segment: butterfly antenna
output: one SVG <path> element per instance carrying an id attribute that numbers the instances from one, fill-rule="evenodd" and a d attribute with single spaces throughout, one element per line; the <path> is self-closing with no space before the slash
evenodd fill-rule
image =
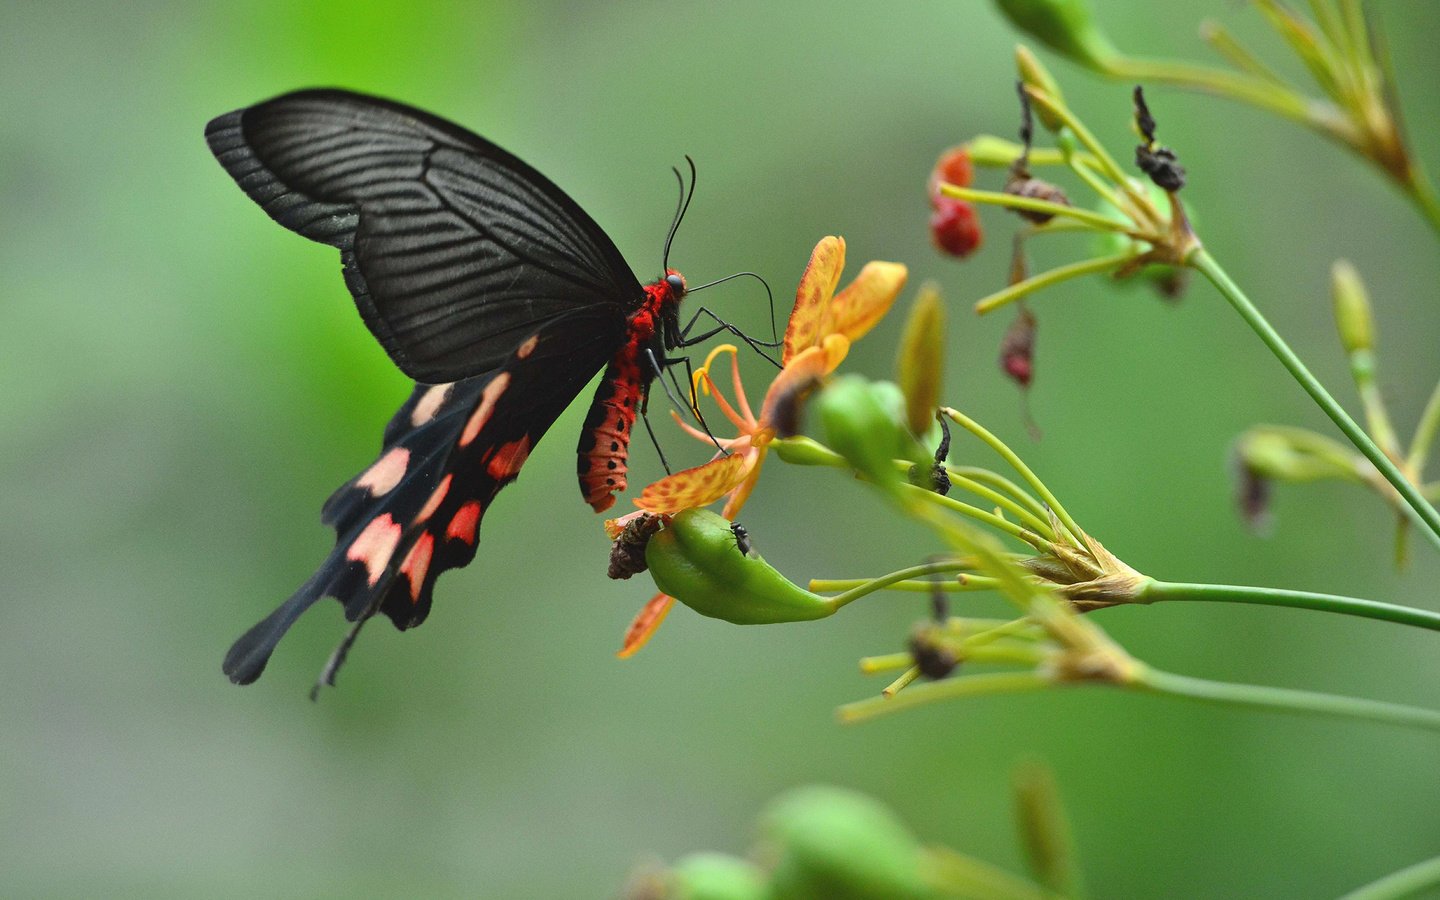
<path id="1" fill-rule="evenodd" d="M 678 168 L 672 167 L 672 171 L 676 177 L 681 192 L 677 201 L 677 209 L 665 241 L 662 260 L 662 273 L 669 273 L 668 258 L 674 237 L 694 195 L 697 170 L 693 159 L 687 154 L 685 158 L 690 171 L 690 181 L 688 190 L 683 176 Z"/>

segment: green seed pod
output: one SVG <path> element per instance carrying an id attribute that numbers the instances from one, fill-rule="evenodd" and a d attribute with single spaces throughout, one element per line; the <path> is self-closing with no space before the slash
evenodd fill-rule
<path id="1" fill-rule="evenodd" d="M 799 588 L 757 555 L 743 553 L 729 521 L 705 509 L 687 509 L 675 515 L 668 526 L 650 539 L 645 555 L 649 570 L 658 588 L 701 614 L 739 624 L 762 624 L 814 620 L 832 615 L 838 607 L 830 599 Z"/>
<path id="2" fill-rule="evenodd" d="M 1015 53 L 1018 73 L 1021 81 L 1027 86 L 1037 89 L 1050 97 L 1059 105 L 1063 105 L 1063 96 L 1055 79 L 1028 47 L 1017 45 Z M 1035 105 L 1035 113 L 1045 128 L 1052 133 L 1059 132 L 1065 124 L 1046 106 Z"/>
<path id="3" fill-rule="evenodd" d="M 719 853 L 696 853 L 678 860 L 671 870 L 672 890 L 666 897 L 676 900 L 764 900 L 766 895 L 762 874 L 755 865 L 746 860 Z"/>
<path id="4" fill-rule="evenodd" d="M 907 426 L 914 435 L 925 435 L 933 425 L 941 389 L 945 336 L 945 314 L 938 287 L 932 282 L 923 285 L 913 307 L 897 352 L 897 377 L 904 396 Z"/>
<path id="5" fill-rule="evenodd" d="M 777 800 L 766 813 L 763 828 L 777 861 L 771 876 L 771 897 L 789 900 L 919 900 L 936 896 L 922 875 L 922 848 L 892 812 L 868 796 L 834 787 L 812 786 L 791 791 Z"/>
<path id="6" fill-rule="evenodd" d="M 1014 26 L 1075 62 L 1099 72 L 1107 72 L 1121 55 L 1093 20 L 1089 4 L 1083 0 L 995 0 L 995 5 Z"/>

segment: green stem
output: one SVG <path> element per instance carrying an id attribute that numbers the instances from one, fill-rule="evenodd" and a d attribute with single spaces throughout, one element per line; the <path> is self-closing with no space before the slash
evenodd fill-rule
<path id="1" fill-rule="evenodd" d="M 1090 210 L 1008 193 L 968 188 L 946 183 L 941 185 L 941 193 L 945 196 L 971 202 L 1039 213 L 1055 217 L 1062 217 L 1076 220 L 1106 232 L 1122 232 L 1141 239 L 1146 239 L 1143 234 L 1134 234 L 1127 224 Z"/>
<path id="2" fill-rule="evenodd" d="M 1205 702 L 1318 715 L 1340 717 L 1440 731 L 1440 712 L 1378 701 L 1283 688 L 1212 681 L 1140 667 L 1130 685 L 1136 689 Z"/>
<path id="3" fill-rule="evenodd" d="M 1430 451 L 1430 447 L 1437 429 L 1440 425 L 1440 382 L 1437 382 L 1425 406 L 1413 437 L 1407 459 L 1407 465 L 1417 478 L 1421 476 Z"/>
<path id="4" fill-rule="evenodd" d="M 1143 251 L 1136 249 L 1129 250 L 1109 256 L 1087 259 L 1055 268 L 1031 277 L 984 297 L 975 304 L 977 314 L 985 314 L 1040 290 L 1077 277 L 1115 270 L 1140 256 Z"/>
<path id="5" fill-rule="evenodd" d="M 1316 109 L 1316 105 L 1294 91 L 1266 80 L 1202 66 L 1171 62 L 1124 58 L 1110 68 L 1117 76 L 1131 80 L 1175 85 L 1221 96 L 1274 112 L 1289 119 L 1308 124 L 1322 124 L 1334 131 L 1338 117 L 1323 107 Z"/>
<path id="6" fill-rule="evenodd" d="M 967 561 L 947 561 L 927 563 L 898 570 L 867 581 L 830 599 L 838 609 L 862 597 L 886 588 L 899 582 L 928 575 L 953 573 L 971 568 Z"/>
<path id="7" fill-rule="evenodd" d="M 972 466 L 947 466 L 947 473 L 952 479 L 963 478 L 986 484 L 996 489 L 1007 493 L 1037 516 L 1045 517 L 1044 506 L 1012 481 L 990 470 Z"/>
<path id="8" fill-rule="evenodd" d="M 1212 601 L 1310 609 L 1379 620 L 1433 630 L 1440 631 L 1440 613 L 1370 600 L 1326 594 L 1248 586 L 1183 583 L 1151 581 L 1142 588 L 1135 602 L 1142 603 L 1173 601 Z"/>
<path id="9" fill-rule="evenodd" d="M 1031 531 L 998 515 L 947 496 L 943 496 L 929 489 L 907 484 L 900 484 L 900 490 L 916 492 L 924 499 L 1011 535 L 1043 552 L 1050 543 L 1042 534 Z"/>
<path id="10" fill-rule="evenodd" d="M 1034 472 L 1001 440 L 974 420 L 952 408 L 943 407 L 941 413 L 980 439 L 1006 461 L 1039 496 L 1069 532 L 1072 539 L 1078 543 L 1082 531 L 1070 515 Z M 1057 539 L 1064 537 L 1057 534 Z"/>
<path id="11" fill-rule="evenodd" d="M 1407 513 L 1417 523 L 1433 545 L 1440 549 L 1440 513 L 1424 499 L 1419 491 L 1331 396 L 1242 291 L 1208 252 L 1201 247 L 1192 253 L 1187 262 L 1210 280 L 1316 403 L 1397 491 L 1405 502 Z"/>
<path id="12" fill-rule="evenodd" d="M 993 577 L 974 575 L 966 573 L 960 575 L 957 580 L 935 581 L 915 579 L 909 579 L 887 584 L 885 589 L 901 592 L 926 593 L 938 591 L 950 593 L 999 590 L 999 581 Z M 872 585 L 872 579 L 811 579 L 807 588 L 814 593 L 822 593 L 853 590 Z"/>
<path id="13" fill-rule="evenodd" d="M 972 479 L 947 469 L 953 487 L 961 489 L 991 502 L 1014 515 L 1021 520 L 1034 532 L 1054 538 L 1050 533 L 1051 527 L 1047 521 L 1015 500 Z"/>
<path id="14" fill-rule="evenodd" d="M 1047 675 L 1031 671 L 970 675 L 922 684 L 891 697 L 873 697 L 843 705 L 837 711 L 838 719 L 845 724 L 867 720 L 877 716 L 937 701 L 990 694 L 1031 692 L 1046 689 L 1054 684 Z"/>
<path id="15" fill-rule="evenodd" d="M 1344 895 L 1340 900 L 1397 900 L 1418 895 L 1420 891 L 1440 884 L 1440 857 L 1435 857 L 1394 872 Z"/>

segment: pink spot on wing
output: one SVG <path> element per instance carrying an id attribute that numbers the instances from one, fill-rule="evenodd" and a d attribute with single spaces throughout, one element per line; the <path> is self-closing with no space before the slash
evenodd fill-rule
<path id="1" fill-rule="evenodd" d="M 371 521 L 351 544 L 346 553 L 347 559 L 363 563 L 367 570 L 368 582 L 371 586 L 375 585 L 386 569 L 400 539 L 402 531 L 401 526 L 395 522 L 390 514 L 386 513 Z"/>
<path id="2" fill-rule="evenodd" d="M 420 523 L 429 519 L 440 505 L 448 493 L 453 477 L 448 473 L 434 491 L 416 517 L 415 522 Z"/>
<path id="3" fill-rule="evenodd" d="M 411 425 L 417 427 L 423 425 L 432 420 L 448 396 L 454 383 L 432 385 L 422 396 L 413 409 L 411 415 Z"/>
<path id="4" fill-rule="evenodd" d="M 487 472 L 493 479 L 502 480 L 515 477 L 527 459 L 531 448 L 531 443 L 528 435 L 499 447 L 487 466 Z"/>
<path id="5" fill-rule="evenodd" d="M 480 402 L 468 420 L 458 442 L 460 447 L 465 447 L 478 435 L 493 413 L 495 404 L 510 384 L 511 377 L 509 372 L 502 372 L 489 382 L 483 390 Z"/>
<path id="6" fill-rule="evenodd" d="M 538 344 L 539 336 L 537 334 L 528 339 L 517 348 L 516 354 L 517 358 L 524 359 L 531 355 Z"/>
<path id="7" fill-rule="evenodd" d="M 403 447 L 395 447 L 385 454 L 356 480 L 356 487 L 365 489 L 373 496 L 380 496 L 387 493 L 397 485 L 404 475 L 410 458 L 410 451 Z"/>
<path id="8" fill-rule="evenodd" d="M 398 570 L 409 579 L 412 602 L 418 602 L 433 554 L 434 538 L 429 532 L 422 534 L 406 556 Z"/>
<path id="9" fill-rule="evenodd" d="M 478 525 L 482 510 L 481 504 L 477 501 L 470 501 L 460 507 L 450 521 L 446 530 L 446 539 L 458 539 L 467 544 L 473 545 L 476 541 Z"/>

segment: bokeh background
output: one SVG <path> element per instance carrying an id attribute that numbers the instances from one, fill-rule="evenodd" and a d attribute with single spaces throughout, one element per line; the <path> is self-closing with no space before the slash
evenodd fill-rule
<path id="1" fill-rule="evenodd" d="M 476 564 L 441 580 L 431 621 L 414 632 L 368 628 L 337 689 L 310 704 L 305 691 L 342 630 L 339 606 L 326 601 L 297 626 L 258 685 L 236 689 L 218 671 L 227 644 L 303 581 L 332 544 L 316 515 L 329 491 L 372 459 L 383 423 L 408 389 L 354 315 L 332 251 L 277 228 L 223 175 L 201 140 L 209 117 L 303 85 L 339 85 L 398 97 L 468 125 L 548 172 L 601 222 L 643 277 L 654 277 L 675 194 L 668 167 L 694 155 L 700 184 L 672 258 L 693 280 L 755 269 L 786 298 L 819 236 L 844 234 L 853 262 L 891 258 L 940 283 L 951 307 L 946 396 L 1019 446 L 1088 530 L 1134 566 L 1168 579 L 1230 581 L 1355 594 L 1434 608 L 1440 565 L 1422 544 L 1404 573 L 1390 565 L 1391 517 L 1371 495 L 1337 485 L 1279 491 L 1273 536 L 1251 537 L 1235 518 L 1226 454 L 1234 434 L 1259 421 L 1329 427 L 1216 295 L 1198 283 L 1178 307 L 1095 279 L 1043 296 L 1033 409 L 1045 439 L 1026 438 L 1017 394 L 993 363 L 1008 315 L 976 320 L 969 303 L 1004 282 L 1012 222 L 986 212 L 988 252 L 962 265 L 936 256 L 927 242 L 924 179 L 939 151 L 978 132 L 1013 132 L 1012 34 L 985 3 L 286 3 L 7 3 L 0 12 L 0 371 L 0 891 L 7 895 L 611 897 L 635 865 L 700 849 L 745 850 L 764 802 L 789 786 L 821 780 L 875 793 L 931 840 L 1018 868 L 1008 779 L 1020 759 L 1048 761 L 1067 799 L 1089 883 L 1099 897 L 1329 896 L 1437 852 L 1440 743 L 1432 733 L 1215 708 L 1091 689 L 932 707 L 854 728 L 835 724 L 834 706 L 880 689 L 856 672 L 856 657 L 898 648 L 925 603 L 918 595 L 876 596 L 823 623 L 743 629 L 677 609 L 650 647 L 625 663 L 612 655 L 648 584 L 605 581 L 606 538 L 576 494 L 572 451 L 584 406 L 570 409 L 490 515 Z M 1207 242 L 1327 383 L 1351 401 L 1328 309 L 1327 270 L 1338 255 L 1354 259 L 1376 296 L 1387 392 L 1407 433 L 1437 375 L 1439 253 L 1417 214 L 1371 171 L 1313 134 L 1224 102 L 1155 89 L 1163 141 L 1181 150 Z M 1113 609 L 1100 621 L 1138 656 L 1171 671 L 1436 705 L 1435 636 L 1386 624 L 1251 607 Z M 835 473 L 771 466 L 744 519 L 765 556 L 798 579 L 875 574 L 922 558 L 933 545 Z M 1100 20 L 1126 50 L 1203 58 L 1197 22 L 1212 14 L 1259 47 L 1277 50 L 1253 12 L 1234 3 L 1100 2 Z M 1423 0 L 1399 0 L 1384 7 L 1415 145 L 1440 164 L 1432 11 Z M 1127 91 L 1051 58 L 1070 101 L 1113 146 L 1129 146 Z M 766 329 L 762 295 L 742 281 L 704 297 L 752 332 Z M 887 377 L 901 323 L 897 315 L 857 346 L 848 368 Z M 659 473 L 652 450 L 639 442 L 635 484 Z M 1085 250 L 1057 243 L 1038 257 L 1053 264 Z M 704 449 L 674 434 L 666 442 L 696 463 Z M 962 441 L 954 459 L 989 459 Z"/>

